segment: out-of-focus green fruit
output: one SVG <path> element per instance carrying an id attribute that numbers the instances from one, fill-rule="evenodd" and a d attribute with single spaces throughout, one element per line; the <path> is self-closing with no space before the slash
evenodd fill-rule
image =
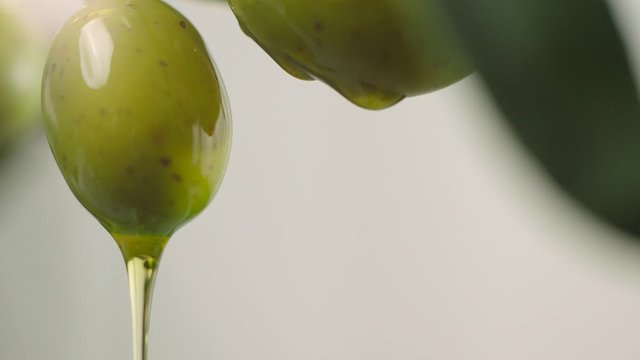
<path id="1" fill-rule="evenodd" d="M 29 28 L 23 17 L 11 7 L 0 2 L 0 54 L 0 150 L 12 142 L 37 121 L 40 115 L 40 80 L 42 65 L 44 61 L 44 53 L 39 40 Z"/>
<path id="2" fill-rule="evenodd" d="M 68 184 L 81 203 L 114 235 L 167 237 L 206 206 L 219 186 L 226 167 L 230 146 L 231 121 L 225 92 L 214 65 L 200 36 L 191 23 L 174 9 L 159 0 L 97 0 L 78 12 L 64 25 L 53 42 L 45 68 L 42 97 L 46 131 L 53 153 Z"/>
<path id="3" fill-rule="evenodd" d="M 227 0 L 245 32 L 251 37 L 278 63 L 293 76 L 303 79 L 317 78 L 327 83 L 355 104 L 370 109 L 381 109 L 395 104 L 406 96 L 422 94 L 445 87 L 467 76 L 472 70 L 436 0 Z"/>

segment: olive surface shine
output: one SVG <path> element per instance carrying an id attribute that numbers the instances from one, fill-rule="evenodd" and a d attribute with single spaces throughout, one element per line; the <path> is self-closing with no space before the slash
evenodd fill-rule
<path id="1" fill-rule="evenodd" d="M 231 120 L 225 92 L 217 71 L 199 34 L 190 22 L 174 9 L 159 0 L 97 0 L 75 14 L 58 33 L 51 48 L 44 72 L 42 102 L 47 136 L 56 160 L 70 188 L 84 206 L 112 233 L 135 235 L 168 236 L 205 207 L 219 186 L 226 167 L 230 145 Z"/>
<path id="2" fill-rule="evenodd" d="M 244 32 L 258 43 L 279 65 L 293 76 L 303 79 L 318 79 L 325 82 L 355 104 L 370 109 L 381 109 L 391 106 L 406 97 L 430 92 L 447 86 L 465 77 L 472 72 L 472 68 L 446 18 L 436 0 L 228 0 Z"/>

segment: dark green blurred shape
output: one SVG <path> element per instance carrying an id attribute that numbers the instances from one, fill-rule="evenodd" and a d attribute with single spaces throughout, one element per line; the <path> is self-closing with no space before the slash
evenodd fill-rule
<path id="1" fill-rule="evenodd" d="M 558 184 L 587 208 L 622 230 L 640 235 L 640 111 L 637 92 L 626 53 L 607 4 L 600 0 L 441 0 L 442 4 L 449 12 L 490 91 L 517 134 Z"/>

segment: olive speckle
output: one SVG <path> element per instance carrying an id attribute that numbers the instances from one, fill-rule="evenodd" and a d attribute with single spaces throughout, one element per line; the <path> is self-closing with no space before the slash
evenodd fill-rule
<path id="1" fill-rule="evenodd" d="M 165 60 L 160 60 L 158 63 L 158 65 L 162 67 L 166 67 L 168 66 L 167 62 L 163 61 Z"/>
<path id="2" fill-rule="evenodd" d="M 183 177 L 176 173 L 173 173 L 171 176 L 174 181 L 178 183 L 181 183 L 183 179 L 181 178 Z"/>
<path id="3" fill-rule="evenodd" d="M 77 125 L 81 123 L 84 118 L 84 114 L 81 115 L 73 119 L 73 123 Z"/>
<path id="4" fill-rule="evenodd" d="M 84 120 L 85 116 L 84 114 L 80 114 L 80 115 L 73 119 L 73 120 L 76 125 L 81 123 Z"/>
<path id="5" fill-rule="evenodd" d="M 183 20 L 179 22 L 179 26 L 184 29 L 185 27 L 186 29 L 186 22 Z"/>
<path id="6" fill-rule="evenodd" d="M 170 158 L 167 156 L 162 156 L 159 161 L 162 166 L 165 167 L 165 168 L 170 166 L 172 162 L 171 158 Z"/>

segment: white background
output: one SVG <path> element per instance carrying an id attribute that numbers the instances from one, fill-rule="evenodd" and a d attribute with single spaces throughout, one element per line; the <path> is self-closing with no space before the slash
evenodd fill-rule
<path id="1" fill-rule="evenodd" d="M 208 209 L 174 236 L 164 256 L 155 295 L 150 343 L 152 360 L 198 359 L 231 360 L 420 360 L 543 359 L 628 360 L 640 358 L 640 249 L 575 207 L 544 176 L 517 143 L 484 92 L 479 77 L 471 77 L 441 92 L 406 100 L 388 111 L 372 112 L 356 108 L 321 83 L 297 81 L 284 73 L 252 42 L 241 33 L 230 11 L 224 5 L 176 0 L 171 2 L 198 26 L 225 80 L 234 116 L 234 146 L 224 185 Z M 128 292 L 123 261 L 114 242 L 75 199 L 63 181 L 42 134 L 37 134 L 0 165 L 0 360 L 98 360 L 131 359 Z M 50 32 L 79 6 L 79 1 L 19 0 Z M 640 39 L 640 4 L 631 0 L 617 0 L 615 8 L 625 21 L 627 38 Z"/>

